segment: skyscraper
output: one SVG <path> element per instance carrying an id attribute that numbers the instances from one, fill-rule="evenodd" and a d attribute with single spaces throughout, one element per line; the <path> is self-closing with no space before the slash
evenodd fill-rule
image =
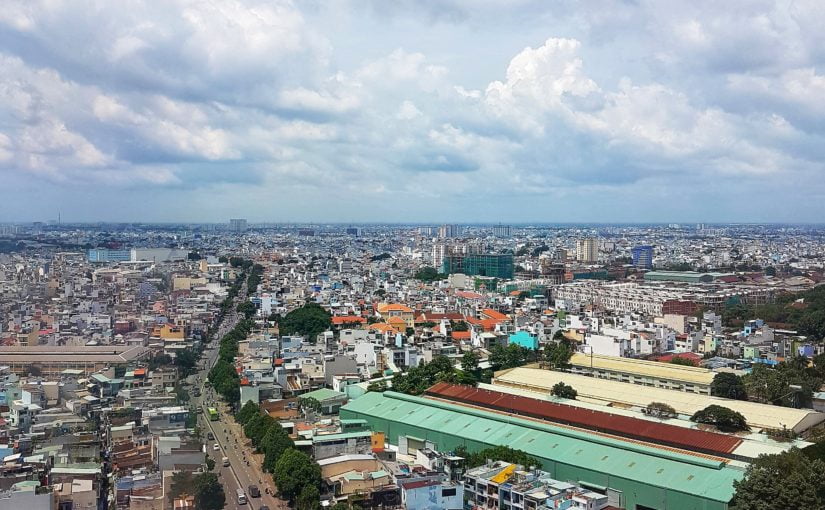
<path id="1" fill-rule="evenodd" d="M 458 237 L 460 234 L 460 229 L 458 225 L 452 225 L 446 224 L 439 227 L 438 238 L 449 238 Z"/>
<path id="2" fill-rule="evenodd" d="M 511 227 L 508 225 L 496 225 L 492 227 L 492 232 L 494 236 L 499 237 L 511 237 Z"/>
<path id="3" fill-rule="evenodd" d="M 595 263 L 598 259 L 598 241 L 594 238 L 586 238 L 584 239 L 580 239 L 576 241 L 576 258 L 578 262 Z"/>
<path id="4" fill-rule="evenodd" d="M 229 224 L 231 231 L 236 232 L 245 232 L 247 229 L 247 219 L 230 219 Z"/>
<path id="5" fill-rule="evenodd" d="M 653 246 L 646 245 L 644 246 L 635 246 L 631 251 L 633 265 L 638 268 L 643 269 L 653 269 Z"/>

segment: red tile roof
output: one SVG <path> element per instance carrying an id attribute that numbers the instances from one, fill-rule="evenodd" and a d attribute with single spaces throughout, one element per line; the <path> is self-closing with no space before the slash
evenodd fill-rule
<path id="1" fill-rule="evenodd" d="M 730 454 L 741 444 L 742 439 L 734 436 L 693 429 L 557 403 L 472 387 L 441 382 L 426 390 L 427 395 L 462 403 L 577 427 L 631 439 L 698 452 L 714 454 Z"/>

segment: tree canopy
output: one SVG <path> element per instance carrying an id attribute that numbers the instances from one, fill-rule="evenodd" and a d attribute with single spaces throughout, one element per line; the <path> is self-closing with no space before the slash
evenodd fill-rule
<path id="1" fill-rule="evenodd" d="M 690 419 L 694 422 L 713 425 L 723 432 L 734 432 L 751 430 L 742 414 L 722 406 L 716 405 L 711 405 L 697 412 Z"/>
<path id="2" fill-rule="evenodd" d="M 310 302 L 301 307 L 291 311 L 278 320 L 278 324 L 279 330 L 282 335 L 299 335 L 307 337 L 310 342 L 314 343 L 318 335 L 330 329 L 331 325 L 331 315 L 326 310 L 316 303 Z"/>
<path id="3" fill-rule="evenodd" d="M 471 468 L 483 465 L 489 459 L 494 459 L 521 465 L 525 467 L 541 467 L 541 462 L 523 451 L 504 446 L 499 446 L 471 452 L 464 446 L 459 446 L 456 450 L 456 455 L 466 459 L 466 467 Z"/>
<path id="4" fill-rule="evenodd" d="M 729 509 L 734 510 L 773 510 L 777 509 L 800 510 L 825 510 L 825 476 L 821 476 L 825 469 L 825 462 L 809 458 L 798 449 L 794 448 L 781 454 L 761 456 L 749 465 L 742 480 L 734 482 L 735 493 Z"/>
<path id="5" fill-rule="evenodd" d="M 294 504 L 299 495 L 303 493 L 306 486 L 313 486 L 317 489 L 321 484 L 321 470 L 317 463 L 307 455 L 297 450 L 290 448 L 285 451 L 276 463 L 274 479 L 280 494 Z"/>
<path id="6" fill-rule="evenodd" d="M 195 479 L 195 506 L 200 510 L 220 510 L 224 508 L 225 502 L 225 494 L 222 484 L 219 482 L 216 474 L 210 472 L 198 475 Z"/>
<path id="7" fill-rule="evenodd" d="M 739 400 L 747 400 L 747 391 L 741 377 L 733 373 L 727 372 L 720 372 L 715 375 L 710 387 L 711 395 L 721 397 Z"/>
<path id="8" fill-rule="evenodd" d="M 656 418 L 665 419 L 677 418 L 678 414 L 674 408 L 666 403 L 658 402 L 652 402 L 645 407 L 645 414 Z"/>
<path id="9" fill-rule="evenodd" d="M 439 273 L 435 268 L 427 266 L 421 268 L 415 273 L 414 278 L 423 282 L 428 283 L 441 280 L 448 278 L 446 274 Z"/>
<path id="10" fill-rule="evenodd" d="M 463 379 L 450 360 L 445 356 L 436 356 L 430 363 L 423 363 L 415 367 L 408 369 L 406 373 L 399 373 L 395 374 L 392 380 L 392 386 L 394 391 L 415 395 L 420 395 L 428 388 L 438 382 L 442 381 L 455 383 L 464 382 L 473 382 Z"/>
<path id="11" fill-rule="evenodd" d="M 557 382 L 551 389 L 551 394 L 559 397 L 574 400 L 577 398 L 577 391 L 573 387 L 562 382 Z"/>

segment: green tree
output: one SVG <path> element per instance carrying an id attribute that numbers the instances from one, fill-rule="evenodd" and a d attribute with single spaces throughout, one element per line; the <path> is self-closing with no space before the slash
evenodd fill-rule
<path id="1" fill-rule="evenodd" d="M 733 510 L 774 510 L 778 509 L 801 510 L 825 510 L 825 477 L 821 475 L 825 470 L 825 463 L 817 459 L 810 459 L 797 449 L 793 449 L 782 453 L 773 455 L 762 455 L 748 466 L 743 479 L 734 482 L 735 493 L 729 508 Z"/>
<path id="2" fill-rule="evenodd" d="M 170 489 L 168 496 L 170 502 L 185 496 L 195 496 L 194 478 L 192 472 L 188 471 L 177 471 L 172 474 Z"/>
<path id="3" fill-rule="evenodd" d="M 321 508 L 320 501 L 320 493 L 317 487 L 313 485 L 305 485 L 301 491 L 297 498 L 296 505 L 297 510 L 318 510 Z"/>
<path id="4" fill-rule="evenodd" d="M 686 357 L 674 356 L 669 363 L 677 365 L 697 367 L 698 363 L 694 360 Z"/>
<path id="5" fill-rule="evenodd" d="M 474 351 L 468 351 L 462 356 L 461 365 L 462 371 L 469 373 L 476 373 L 479 367 L 480 357 L 478 353 Z"/>
<path id="6" fill-rule="evenodd" d="M 321 333 L 330 329 L 331 325 L 331 316 L 326 310 L 316 303 L 309 303 L 288 313 L 278 321 L 279 330 L 282 335 L 301 335 L 307 337 L 311 343 L 315 343 L 317 336 Z"/>
<path id="7" fill-rule="evenodd" d="M 551 394 L 558 397 L 575 400 L 577 397 L 577 391 L 572 387 L 562 382 L 557 382 L 551 389 Z"/>
<path id="8" fill-rule="evenodd" d="M 421 268 L 415 273 L 414 278 L 423 282 L 428 283 L 445 279 L 447 278 L 447 275 L 439 273 L 436 269 L 431 267 L 426 266 Z"/>
<path id="9" fill-rule="evenodd" d="M 183 377 L 194 372 L 199 356 L 193 349 L 187 348 L 177 353 L 174 359 L 174 365 L 179 368 Z"/>
<path id="10" fill-rule="evenodd" d="M 241 409 L 235 416 L 235 420 L 240 424 L 244 425 L 256 415 L 260 414 L 260 409 L 259 405 L 250 400 L 245 403 Z"/>
<path id="11" fill-rule="evenodd" d="M 543 360 L 551 370 L 564 370 L 570 367 L 569 361 L 572 356 L 573 351 L 569 343 L 565 340 L 557 343 L 549 343 L 545 345 L 542 356 Z"/>
<path id="12" fill-rule="evenodd" d="M 211 472 L 198 475 L 195 479 L 195 506 L 200 510 L 222 510 L 225 504 L 225 494 L 222 486 L 218 479 L 216 474 Z"/>
<path id="13" fill-rule="evenodd" d="M 521 465 L 527 468 L 532 466 L 537 467 L 543 465 L 539 460 L 523 451 L 504 446 L 498 446 L 471 452 L 464 446 L 460 446 L 456 448 L 456 455 L 465 458 L 466 468 L 471 468 L 483 465 L 489 459 L 494 459 Z"/>
<path id="14" fill-rule="evenodd" d="M 658 402 L 652 402 L 645 407 L 645 414 L 650 416 L 662 419 L 669 419 L 677 417 L 678 414 L 674 408 L 666 403 Z"/>
<path id="15" fill-rule="evenodd" d="M 388 390 L 388 385 L 386 380 L 382 379 L 381 380 L 369 382 L 371 383 L 367 386 L 367 391 L 374 392 L 383 392 Z"/>
<path id="16" fill-rule="evenodd" d="M 727 372 L 720 372 L 715 375 L 710 387 L 711 395 L 738 400 L 747 400 L 747 391 L 741 377 L 733 373 Z"/>
<path id="17" fill-rule="evenodd" d="M 276 464 L 274 478 L 278 490 L 283 497 L 293 503 L 306 486 L 321 487 L 321 474 L 320 467 L 307 455 L 297 450 L 289 448 L 283 453 Z"/>
<path id="18" fill-rule="evenodd" d="M 719 405 L 711 405 L 699 411 L 698 411 L 691 417 L 691 421 L 699 423 L 714 425 L 720 430 L 724 432 L 748 431 L 750 428 L 742 414 Z"/>
<path id="19" fill-rule="evenodd" d="M 465 321 L 455 321 L 451 320 L 450 322 L 451 330 L 457 332 L 462 332 L 469 331 L 469 327 Z"/>
<path id="20" fill-rule="evenodd" d="M 294 444 L 284 429 L 276 422 L 271 425 L 262 440 L 260 448 L 264 453 L 264 459 L 263 466 L 266 471 L 270 472 L 274 472 L 278 460 L 287 449 L 294 448 Z"/>
<path id="21" fill-rule="evenodd" d="M 245 301 L 241 303 L 236 307 L 237 311 L 245 316 L 245 318 L 250 319 L 256 315 L 257 311 L 255 304 L 250 301 Z"/>

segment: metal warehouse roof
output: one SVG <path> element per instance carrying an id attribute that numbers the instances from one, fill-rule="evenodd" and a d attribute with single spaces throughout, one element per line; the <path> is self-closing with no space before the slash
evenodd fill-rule
<path id="1" fill-rule="evenodd" d="M 602 370 L 632 374 L 650 378 L 672 380 L 695 384 L 710 385 L 715 377 L 715 373 L 707 369 L 696 367 L 613 356 L 576 353 L 571 357 L 570 364 L 588 368 L 592 366 L 594 370 Z"/>
<path id="2" fill-rule="evenodd" d="M 489 445 L 505 445 L 544 459 L 647 485 L 727 503 L 733 495 L 733 482 L 743 477 L 743 471 L 703 458 L 609 438 L 589 432 L 566 428 L 435 400 L 387 391 L 383 393 L 371 392 L 351 401 L 342 408 L 342 416 L 370 418 L 386 420 L 431 432 L 436 440 L 441 433 Z"/>
<path id="3" fill-rule="evenodd" d="M 712 404 L 720 405 L 741 413 L 752 427 L 782 429 L 783 425 L 799 433 L 825 420 L 825 414 L 808 409 L 796 409 L 685 392 L 658 388 L 591 377 L 562 372 L 521 367 L 498 373 L 493 381 L 494 385 L 507 385 L 529 389 L 547 394 L 555 383 L 562 382 L 571 386 L 577 391 L 579 399 L 610 405 L 615 403 L 639 407 L 644 407 L 653 402 L 663 402 L 669 404 L 680 414 L 692 415 L 696 412 Z"/>
<path id="4" fill-rule="evenodd" d="M 674 447 L 683 448 L 693 451 L 716 454 L 731 454 L 743 440 L 734 436 L 686 428 L 604 412 L 591 410 L 494 391 L 480 389 L 470 386 L 464 386 L 441 382 L 426 391 L 430 395 L 516 414 L 589 429 L 597 431 Z"/>

